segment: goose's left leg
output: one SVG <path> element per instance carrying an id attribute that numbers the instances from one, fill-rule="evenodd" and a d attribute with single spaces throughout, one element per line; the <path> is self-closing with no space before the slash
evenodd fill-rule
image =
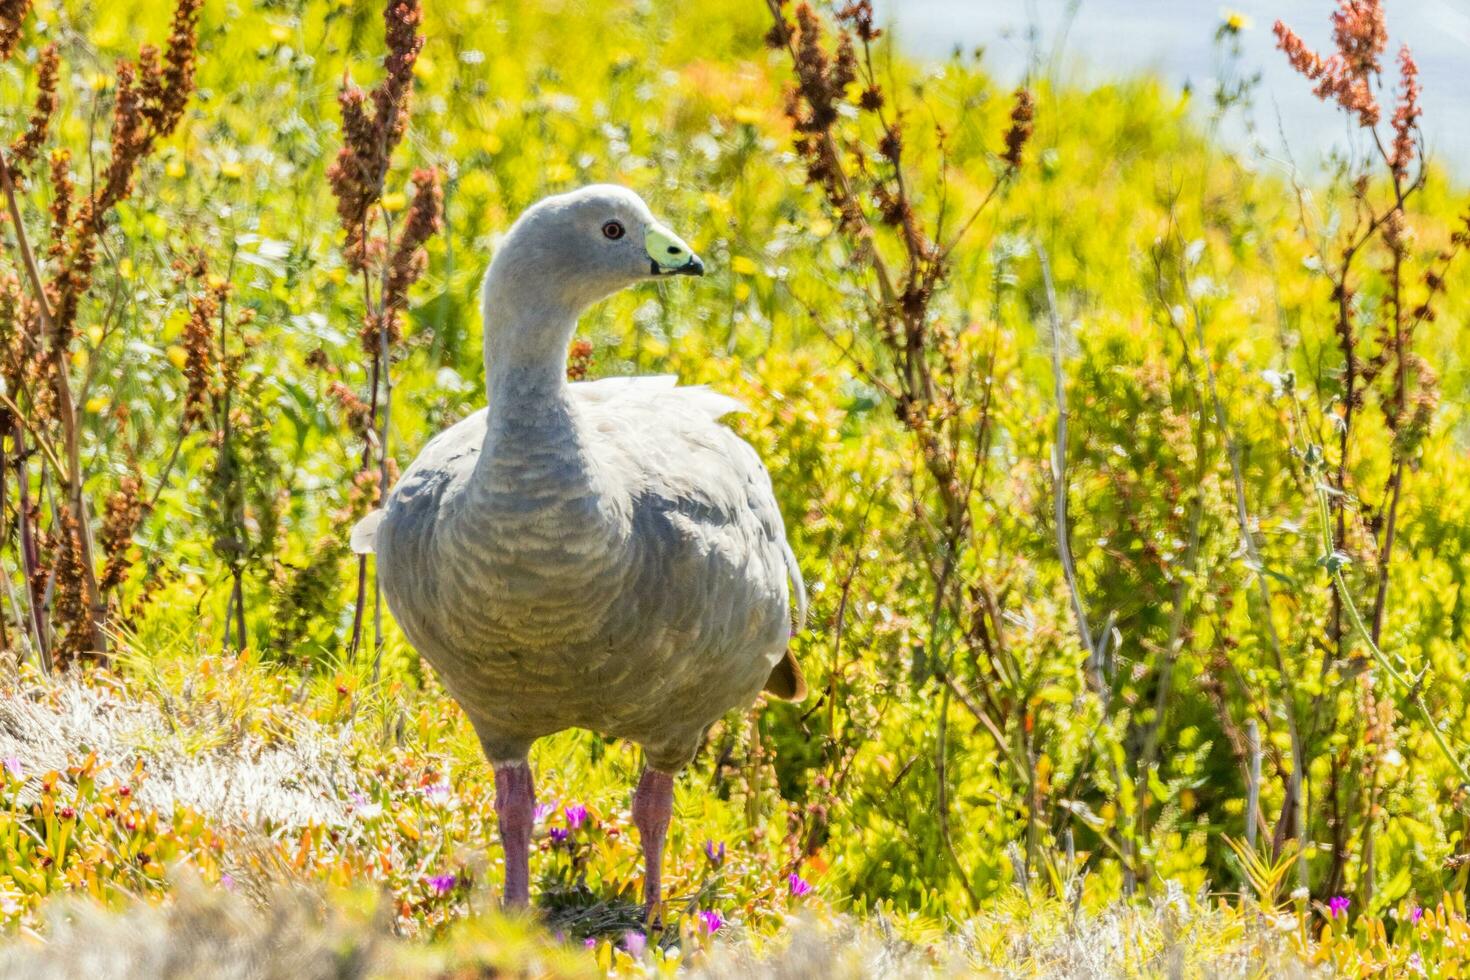
<path id="1" fill-rule="evenodd" d="M 673 794 L 673 776 L 650 767 L 644 770 L 632 802 L 632 818 L 639 832 L 644 858 L 645 869 L 644 900 L 649 914 L 656 917 L 661 899 L 661 856 L 672 814 Z"/>
<path id="2" fill-rule="evenodd" d="M 529 903 L 529 852 L 533 820 L 534 798 L 532 773 L 526 760 L 494 763 L 496 794 L 495 804 L 504 851 L 505 873 L 504 904 L 509 907 L 523 907 Z"/>

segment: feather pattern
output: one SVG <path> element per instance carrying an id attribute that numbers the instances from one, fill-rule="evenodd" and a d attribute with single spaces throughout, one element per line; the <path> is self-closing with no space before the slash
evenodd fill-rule
<path id="1" fill-rule="evenodd" d="M 716 420 L 741 404 L 704 387 L 676 387 L 671 377 L 609 379 L 564 385 L 565 397 L 525 418 L 493 419 L 482 409 L 436 437 L 402 476 L 375 525 L 366 518 L 353 533 L 355 545 L 371 533 L 385 596 L 411 643 L 438 668 L 447 686 L 469 713 L 493 757 L 512 758 L 537 737 L 574 725 L 637 741 L 668 769 L 687 763 L 706 727 L 730 708 L 752 700 L 785 652 L 790 632 L 790 581 L 796 584 L 799 617 L 804 619 L 805 595 L 765 469 L 750 446 Z"/>

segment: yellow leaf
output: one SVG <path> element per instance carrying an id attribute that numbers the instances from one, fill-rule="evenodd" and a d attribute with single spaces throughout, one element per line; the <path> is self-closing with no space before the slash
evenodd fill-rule
<path id="1" fill-rule="evenodd" d="M 400 831 L 411 840 L 418 841 L 421 836 L 415 822 L 410 814 L 404 813 L 398 816 L 395 822 Z"/>

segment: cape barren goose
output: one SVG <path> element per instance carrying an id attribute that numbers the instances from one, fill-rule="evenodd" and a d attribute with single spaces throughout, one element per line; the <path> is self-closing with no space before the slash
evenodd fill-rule
<path id="1" fill-rule="evenodd" d="M 646 860 L 644 897 L 652 912 L 659 903 L 661 854 L 672 809 L 673 776 L 692 759 L 708 726 L 732 708 L 748 706 L 763 688 L 783 698 L 804 697 L 806 683 L 788 649 L 793 586 L 800 630 L 806 596 L 765 468 L 751 447 L 717 420 L 740 404 L 704 387 L 677 387 L 672 377 L 616 378 L 568 384 L 565 355 L 581 311 L 622 288 L 668 275 L 702 275 L 702 261 L 628 189 L 600 184 L 543 200 L 520 216 L 493 257 L 482 290 L 487 407 L 434 437 L 400 479 L 383 508 L 361 521 L 351 534 L 354 550 L 375 553 L 382 590 L 407 639 L 431 663 L 470 719 L 496 775 L 496 807 L 506 864 L 505 901 L 517 905 L 527 902 L 534 789 L 527 755 L 534 740 L 570 727 L 585 728 L 642 745 L 646 762 L 631 808 Z"/>

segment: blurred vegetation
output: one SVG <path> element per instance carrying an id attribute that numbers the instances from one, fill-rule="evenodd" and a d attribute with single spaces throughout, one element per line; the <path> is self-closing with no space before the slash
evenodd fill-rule
<path id="1" fill-rule="evenodd" d="M 1250 114 L 1252 87 L 1224 77 L 1213 107 L 1146 79 L 1085 89 L 1034 79 L 1035 125 L 1018 168 L 955 246 L 927 314 L 961 398 L 938 409 L 975 476 L 964 498 L 962 553 L 934 515 L 934 473 L 888 390 L 868 262 L 808 178 L 788 117 L 789 56 L 766 45 L 772 13 L 757 2 L 462 0 L 425 9 L 410 125 L 378 206 L 382 216 L 404 213 L 413 170 L 438 169 L 445 213 L 393 352 L 390 459 L 403 466 L 433 433 L 484 403 L 476 290 L 499 233 L 539 196 L 598 180 L 631 185 L 705 257 L 705 279 L 621 293 L 585 318 L 589 376 L 668 372 L 730 392 L 752 409 L 733 423 L 767 460 L 813 599 L 812 627 L 795 642 L 813 697 L 725 719 L 679 786 L 665 889 L 681 903 L 666 938 L 697 947 L 717 910 L 733 933 L 763 934 L 801 907 L 884 915 L 918 943 L 1005 900 L 1097 911 L 1125 897 L 1210 893 L 1274 898 L 1348 970 L 1463 948 L 1470 869 L 1470 792 L 1415 704 L 1420 699 L 1452 757 L 1470 756 L 1470 362 L 1468 265 L 1443 260 L 1467 228 L 1466 193 L 1433 165 L 1402 211 L 1396 248 L 1369 250 L 1353 269 L 1345 316 L 1368 348 L 1390 347 L 1392 316 L 1433 299 L 1412 343 L 1438 395 L 1408 436 L 1392 385 L 1347 392 L 1333 270 L 1364 199 L 1393 201 L 1393 184 L 1361 141 L 1319 171 L 1299 175 L 1213 138 L 1225 114 Z M 344 536 L 373 494 L 350 394 L 369 388 L 361 285 L 346 261 L 327 169 L 342 142 L 336 97 L 345 72 L 369 87 L 381 76 L 382 7 L 317 0 L 210 1 L 199 14 L 195 93 L 176 128 L 140 159 L 132 195 L 112 208 L 67 354 L 85 496 L 100 535 L 110 499 L 137 504 L 136 523 L 113 536 L 106 684 L 215 700 L 249 731 L 269 705 L 289 705 L 341 738 L 365 782 L 351 827 L 266 828 L 275 858 L 234 850 L 219 815 L 178 813 L 121 832 L 123 772 L 98 773 L 80 745 L 74 770 L 7 776 L 0 851 L 5 920 L 30 928 L 44 895 L 81 890 L 109 903 L 168 889 L 165 868 L 388 886 L 397 930 L 431 936 L 488 904 L 497 873 L 487 770 L 468 726 L 386 618 L 380 654 L 351 648 L 357 576 Z M 882 37 L 871 52 L 893 119 L 903 119 L 909 202 L 925 223 L 956 231 L 1003 175 L 1013 100 L 970 55 L 925 67 L 903 61 Z M 533 853 L 533 890 L 569 942 L 593 931 L 620 942 L 639 870 L 626 816 L 635 752 L 585 733 L 564 733 L 535 750 L 541 800 L 588 806 L 591 820 Z M 170 9 L 154 2 L 38 2 L 0 75 L 5 133 L 24 130 L 44 44 L 58 45 L 58 106 L 43 154 L 67 147 L 81 195 L 106 167 L 119 61 L 168 36 Z M 7 409 L 1 613 L 20 688 L 39 681 L 28 599 L 51 594 L 22 573 L 15 422 Z M 191 418 L 189 325 L 204 294 L 215 297 L 217 391 L 210 419 Z M 1075 576 L 1059 560 L 1054 456 L 1058 389 L 1067 400 L 1064 507 Z M 55 185 L 32 178 L 17 198 L 43 268 Z M 882 126 L 849 104 L 831 131 L 882 168 Z M 24 462 L 27 498 L 53 516 L 66 482 L 33 455 Z M 1332 574 L 1362 610 L 1383 609 L 1377 656 L 1349 625 Z M 1 262 L 15 297 L 28 289 L 7 220 Z M 12 348 L 31 314 L 20 299 L 3 311 Z M 1324 555 L 1318 487 L 1336 525 Z M 65 555 L 64 523 L 35 525 Z M 1383 559 L 1390 493 L 1397 543 Z"/>

